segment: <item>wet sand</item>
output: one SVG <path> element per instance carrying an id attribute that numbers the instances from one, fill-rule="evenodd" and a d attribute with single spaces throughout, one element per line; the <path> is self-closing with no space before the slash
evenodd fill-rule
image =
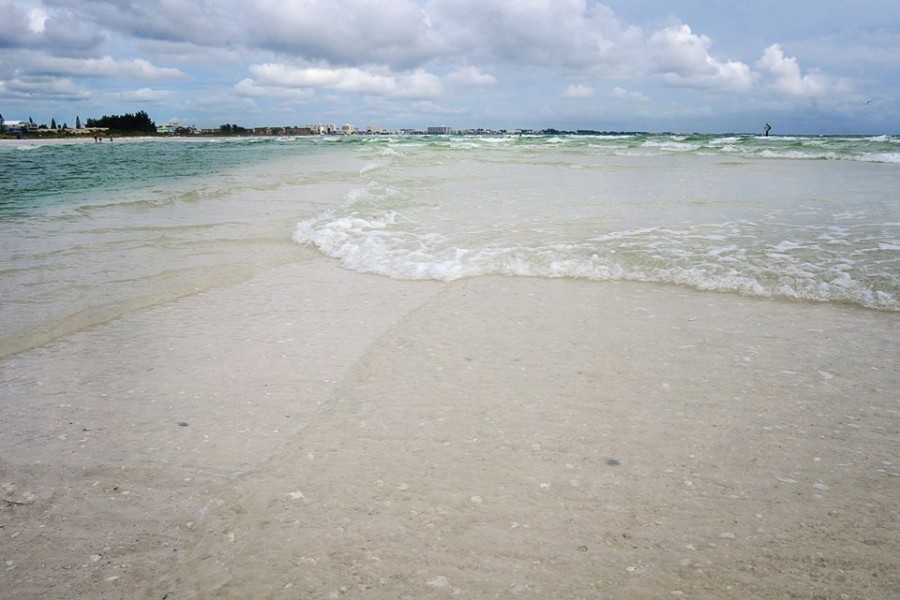
<path id="1" fill-rule="evenodd" d="M 777 302 L 644 284 L 487 277 L 450 283 L 397 281 L 345 272 L 324 259 L 274 269 L 252 280 L 141 311 L 0 361 L 0 596 L 19 598 L 441 598 L 445 597 L 648 598 L 900 598 L 900 349 L 897 315 L 840 306 Z"/>

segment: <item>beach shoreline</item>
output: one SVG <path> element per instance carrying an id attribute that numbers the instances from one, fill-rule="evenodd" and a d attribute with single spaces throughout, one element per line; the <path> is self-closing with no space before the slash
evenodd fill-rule
<path id="1" fill-rule="evenodd" d="M 900 594 L 897 500 L 900 483 L 900 405 L 897 401 L 898 325 L 894 314 L 831 304 L 782 302 L 652 284 L 490 276 L 454 281 L 401 281 L 349 272 L 323 257 L 268 270 L 247 281 L 141 310 L 2 360 L 0 421 L 3 559 L 0 587 L 16 598 L 375 598 L 463 596 L 641 598 L 893 598 Z"/>

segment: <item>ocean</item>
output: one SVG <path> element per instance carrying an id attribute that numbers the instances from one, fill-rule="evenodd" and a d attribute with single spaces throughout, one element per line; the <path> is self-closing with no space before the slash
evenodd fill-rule
<path id="1" fill-rule="evenodd" d="M 139 309 L 249 278 L 267 268 L 303 260 L 337 260 L 344 268 L 391 278 L 451 280 L 492 274 L 521 277 L 640 281 L 801 303 L 840 303 L 859 310 L 900 312 L 900 137 L 704 135 L 633 135 L 390 136 L 126 139 L 98 143 L 27 140 L 0 142 L 0 358 Z"/>

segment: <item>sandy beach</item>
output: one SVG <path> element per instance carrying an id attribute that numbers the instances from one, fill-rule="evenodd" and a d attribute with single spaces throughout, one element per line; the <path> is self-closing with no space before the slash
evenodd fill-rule
<path id="1" fill-rule="evenodd" d="M 44 598 L 495 598 L 720 599 L 725 598 L 892 599 L 900 597 L 900 333 L 896 314 L 833 304 L 812 305 L 697 292 L 665 285 L 489 276 L 451 282 L 400 281 L 348 272 L 324 258 L 268 270 L 253 279 L 139 311 L 0 361 L 0 597 L 22 600 Z"/>

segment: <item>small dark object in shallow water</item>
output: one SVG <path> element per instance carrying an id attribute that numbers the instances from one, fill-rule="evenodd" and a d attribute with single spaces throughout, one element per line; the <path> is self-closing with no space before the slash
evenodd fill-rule
<path id="1" fill-rule="evenodd" d="M 184 421 L 180 421 L 176 424 L 181 427 L 186 427 L 188 426 L 188 422 Z"/>
<path id="2" fill-rule="evenodd" d="M 608 466 L 618 466 L 621 464 L 620 461 L 614 458 L 610 458 L 605 461 Z"/>

